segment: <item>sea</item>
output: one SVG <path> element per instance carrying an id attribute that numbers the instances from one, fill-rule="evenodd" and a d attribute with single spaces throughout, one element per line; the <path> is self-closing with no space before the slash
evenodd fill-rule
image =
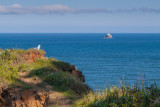
<path id="1" fill-rule="evenodd" d="M 14 48 L 19 49 L 27 49 L 36 47 L 40 44 L 42 49 L 46 51 L 46 57 L 53 57 L 60 60 L 67 62 L 76 66 L 82 72 L 85 77 L 85 83 L 90 86 L 94 90 L 101 90 L 114 85 L 121 85 L 122 82 L 125 82 L 126 84 L 133 85 L 133 84 L 138 85 L 142 83 L 146 85 L 155 83 L 160 86 L 160 33 L 112 33 L 113 39 L 104 39 L 105 33 L 0 33 L 0 48 L 5 49 L 10 49 Z"/>

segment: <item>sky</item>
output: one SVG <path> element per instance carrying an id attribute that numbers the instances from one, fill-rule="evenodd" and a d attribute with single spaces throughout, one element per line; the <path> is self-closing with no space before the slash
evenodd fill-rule
<path id="1" fill-rule="evenodd" d="M 160 33 L 160 0 L 0 0 L 0 33 L 105 33 L 109 32 L 114 33 Z"/>

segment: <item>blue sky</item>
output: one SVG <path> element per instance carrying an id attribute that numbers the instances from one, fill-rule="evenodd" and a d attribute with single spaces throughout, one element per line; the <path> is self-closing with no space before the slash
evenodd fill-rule
<path id="1" fill-rule="evenodd" d="M 104 33 L 108 32 L 117 33 L 160 33 L 160 10 L 159 3 L 160 5 L 160 0 L 0 0 L 0 33 Z"/>

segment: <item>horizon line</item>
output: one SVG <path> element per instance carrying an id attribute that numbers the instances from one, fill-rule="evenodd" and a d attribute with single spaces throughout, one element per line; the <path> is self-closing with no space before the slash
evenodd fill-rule
<path id="1" fill-rule="evenodd" d="M 62 34 L 67 33 L 67 34 L 71 33 L 69 34 L 79 34 L 77 33 L 82 34 L 87 34 L 91 33 L 89 34 L 103 33 L 109 33 L 107 32 L 63 32 L 65 33 L 59 32 L 0 32 L 0 34 L 59 34 L 57 33 Z M 148 33 L 146 32 L 128 32 L 129 33 Z M 119 33 L 126 33 L 127 35 L 127 32 L 118 32 L 114 33 L 116 32 L 113 32 L 114 34 Z M 147 32 L 150 33 L 160 33 L 160 32 Z M 111 33 L 111 32 L 110 31 L 110 33 Z"/>

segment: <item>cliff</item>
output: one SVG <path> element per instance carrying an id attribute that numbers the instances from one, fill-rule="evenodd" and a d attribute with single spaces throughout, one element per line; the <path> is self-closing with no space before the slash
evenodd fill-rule
<path id="1" fill-rule="evenodd" d="M 119 87 L 114 86 L 106 89 L 106 90 L 97 91 L 98 93 L 93 92 L 84 82 L 84 77 L 82 73 L 73 65 L 57 60 L 53 58 L 47 58 L 43 55 L 46 53 L 42 50 L 37 51 L 32 49 L 26 50 L 19 50 L 13 49 L 9 50 L 7 49 L 5 50 L 0 50 L 0 107 L 58 107 L 56 106 L 63 107 L 69 107 L 73 106 L 78 107 L 120 107 L 124 106 L 129 107 L 140 107 L 138 106 L 147 107 L 160 107 L 160 88 L 155 83 L 148 87 L 148 85 L 145 87 L 142 81 L 142 90 L 139 85 L 137 86 L 130 86 L 123 81 L 122 82 Z"/>
<path id="2" fill-rule="evenodd" d="M 44 50 L 39 50 L 39 51 L 31 49 L 27 50 L 13 49 L 8 49 L 4 50 L 0 50 L 0 102 L 0 106 L 9 107 L 43 107 L 54 106 L 58 104 L 60 106 L 71 106 L 73 102 L 73 99 L 75 99 L 85 93 L 89 91 L 90 89 L 88 86 L 83 83 L 85 80 L 83 74 L 73 65 L 57 60 L 53 58 L 48 58 L 44 56 L 45 54 Z"/>

